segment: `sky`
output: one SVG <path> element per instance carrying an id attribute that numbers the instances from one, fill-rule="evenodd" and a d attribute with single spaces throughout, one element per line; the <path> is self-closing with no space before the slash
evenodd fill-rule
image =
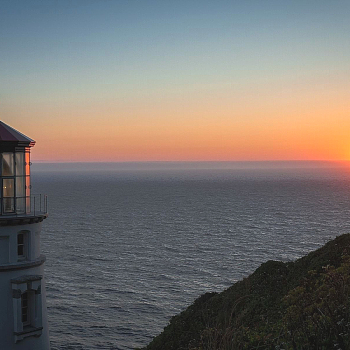
<path id="1" fill-rule="evenodd" d="M 202 1 L 104 0 L 0 0 L 0 120 L 36 140 L 37 144 L 32 151 L 32 159 L 38 161 L 232 161 L 292 160 L 350 160 L 350 0 L 280 0 Z"/>

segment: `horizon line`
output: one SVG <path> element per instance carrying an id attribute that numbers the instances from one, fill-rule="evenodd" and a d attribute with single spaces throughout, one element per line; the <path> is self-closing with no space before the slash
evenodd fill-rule
<path id="1" fill-rule="evenodd" d="M 117 163 L 298 163 L 314 162 L 322 163 L 320 162 L 331 163 L 345 163 L 350 162 L 350 160 L 344 159 L 337 160 L 325 159 L 322 160 L 318 159 L 304 160 L 306 159 L 278 160 L 128 160 L 130 161 L 117 160 L 113 161 L 109 160 L 96 160 L 92 161 L 84 160 L 80 161 L 74 160 L 35 160 L 35 159 L 30 162 L 35 163 L 45 163 L 49 164 L 64 163 L 72 164 L 83 163 Z"/>

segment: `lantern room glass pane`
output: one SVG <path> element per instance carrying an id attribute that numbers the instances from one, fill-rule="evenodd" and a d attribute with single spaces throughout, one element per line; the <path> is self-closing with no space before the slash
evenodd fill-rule
<path id="1" fill-rule="evenodd" d="M 21 214 L 25 213 L 26 207 L 25 198 L 16 198 L 16 212 L 19 214 Z"/>
<path id="2" fill-rule="evenodd" d="M 16 197 L 24 197 L 26 195 L 25 186 L 25 177 L 16 177 Z"/>
<path id="3" fill-rule="evenodd" d="M 14 179 L 3 179 L 3 197 L 14 197 Z"/>
<path id="4" fill-rule="evenodd" d="M 13 176 L 14 174 L 14 154 L 12 153 L 3 153 L 2 156 L 3 156 L 2 163 L 2 176 Z"/>
<path id="5" fill-rule="evenodd" d="M 25 182 L 26 180 L 25 187 L 26 191 L 24 192 L 27 194 L 25 194 L 28 198 L 30 195 L 30 176 L 26 176 L 25 179 L 26 179 Z"/>
<path id="6" fill-rule="evenodd" d="M 25 156 L 23 152 L 16 152 L 15 156 L 16 162 L 16 176 L 20 176 L 25 175 Z"/>
<path id="7" fill-rule="evenodd" d="M 26 197 L 25 201 L 26 205 L 25 203 L 26 207 L 26 212 L 27 214 L 31 213 L 31 199 L 30 197 Z"/>
<path id="8" fill-rule="evenodd" d="M 3 198 L 3 212 L 6 213 L 13 213 L 14 211 L 14 198 Z"/>
<path id="9" fill-rule="evenodd" d="M 27 151 L 25 153 L 25 173 L 28 177 L 30 174 L 30 153 L 31 152 Z"/>

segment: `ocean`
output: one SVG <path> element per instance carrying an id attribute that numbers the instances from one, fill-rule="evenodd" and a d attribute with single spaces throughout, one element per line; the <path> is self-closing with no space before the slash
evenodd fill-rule
<path id="1" fill-rule="evenodd" d="M 32 167 L 33 193 L 47 194 L 49 199 L 49 218 L 44 221 L 40 246 L 47 259 L 45 266 L 51 350 L 76 349 L 132 349 L 147 345 L 168 323 L 171 317 L 183 310 L 203 293 L 214 291 L 219 292 L 251 273 L 262 263 L 268 260 L 292 261 L 319 247 L 337 235 L 350 232 L 350 165 L 346 163 L 312 162 L 218 162 L 182 163 L 100 163 L 56 164 L 34 163 Z"/>

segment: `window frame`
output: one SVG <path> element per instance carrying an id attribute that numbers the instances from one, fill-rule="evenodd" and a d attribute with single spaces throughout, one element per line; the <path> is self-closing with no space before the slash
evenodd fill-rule
<path id="1" fill-rule="evenodd" d="M 17 261 L 24 261 L 29 259 L 29 242 L 30 232 L 28 231 L 21 231 L 17 233 L 17 246 L 16 244 L 17 250 Z M 22 237 L 21 242 L 20 241 L 19 237 Z M 20 254 L 20 250 L 21 248 L 21 253 L 23 254 Z"/>
<path id="2" fill-rule="evenodd" d="M 30 291 L 28 290 L 27 290 L 21 294 L 21 316 L 23 327 L 26 327 L 31 325 L 31 319 L 30 300 L 30 294 L 29 296 Z M 25 321 L 24 319 L 25 317 Z"/>
<path id="3" fill-rule="evenodd" d="M 13 333 L 15 343 L 32 336 L 37 337 L 41 335 L 43 328 L 42 300 L 41 285 L 42 275 L 25 275 L 11 280 L 12 287 L 13 307 L 13 320 L 14 324 Z M 25 299 L 26 303 L 23 303 Z"/>
<path id="4" fill-rule="evenodd" d="M 0 202 L 1 211 L 0 215 L 27 215 L 31 213 L 31 192 L 30 169 L 31 164 L 30 159 L 30 148 L 28 146 L 22 150 L 0 152 L 0 176 L 2 180 L 1 187 L 1 204 Z M 13 183 L 11 187 L 14 191 L 10 195 L 4 196 L 6 191 L 5 184 L 7 182 L 12 181 Z M 5 161 L 8 167 L 5 170 Z"/>

